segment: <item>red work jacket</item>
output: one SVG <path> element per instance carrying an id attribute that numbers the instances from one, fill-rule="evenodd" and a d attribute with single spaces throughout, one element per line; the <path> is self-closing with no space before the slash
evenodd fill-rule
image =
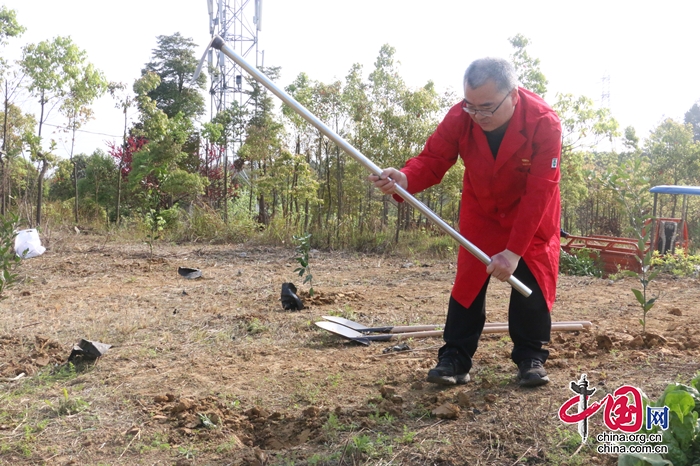
<path id="1" fill-rule="evenodd" d="M 561 126 L 558 116 L 538 95 L 519 87 L 519 99 L 495 159 L 483 131 L 462 108 L 460 104 L 453 106 L 428 140 L 423 151 L 417 156 L 409 160 L 401 171 L 407 175 L 409 193 L 416 193 L 440 182 L 448 169 L 461 157 L 465 166 L 460 217 L 460 233 L 490 257 L 507 249 L 521 256 L 537 280 L 551 311 L 555 299 L 560 247 L 560 194 L 559 190 L 561 143 Z M 487 279 L 486 266 L 463 248 L 459 249 L 457 274 L 451 295 L 463 306 L 469 307 Z"/>

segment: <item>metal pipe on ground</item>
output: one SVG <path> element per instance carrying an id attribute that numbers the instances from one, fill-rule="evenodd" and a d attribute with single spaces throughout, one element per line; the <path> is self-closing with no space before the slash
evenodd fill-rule
<path id="1" fill-rule="evenodd" d="M 338 316 L 322 316 L 322 318 L 328 321 L 333 322 L 363 333 L 405 333 L 440 330 L 445 326 L 443 325 L 432 324 L 418 325 L 396 326 L 386 326 L 368 327 L 360 323 Z M 583 328 L 588 328 L 592 326 L 591 321 L 554 321 L 552 324 L 552 329 L 555 330 L 559 328 L 567 328 L 572 325 L 579 325 Z M 503 328 L 508 329 L 508 322 L 486 322 L 485 328 Z"/>

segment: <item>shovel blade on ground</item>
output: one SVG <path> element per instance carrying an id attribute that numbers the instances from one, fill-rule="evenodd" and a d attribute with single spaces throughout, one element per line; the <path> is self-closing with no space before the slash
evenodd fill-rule
<path id="1" fill-rule="evenodd" d="M 341 336 L 348 339 L 367 345 L 372 341 L 388 341 L 409 338 L 436 337 L 442 336 L 442 331 L 440 330 L 417 332 L 394 334 L 387 334 L 367 335 L 334 322 L 324 321 L 320 321 L 315 323 L 318 327 Z"/>

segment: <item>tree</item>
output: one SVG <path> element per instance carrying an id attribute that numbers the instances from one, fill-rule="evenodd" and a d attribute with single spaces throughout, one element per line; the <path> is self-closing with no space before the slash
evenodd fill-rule
<path id="1" fill-rule="evenodd" d="M 50 150 L 46 151 L 43 146 L 42 135 L 42 127 L 54 106 L 64 100 L 68 96 L 71 85 L 81 79 L 81 72 L 85 57 L 85 52 L 79 49 L 69 37 L 62 37 L 58 36 L 51 41 L 43 41 L 38 44 L 29 44 L 23 48 L 23 54 L 20 64 L 22 71 L 31 79 L 27 90 L 40 101 L 40 117 L 38 121 L 38 131 L 35 137 L 28 139 L 32 153 L 32 160 L 39 164 L 39 174 L 37 186 L 37 196 L 36 223 L 40 226 L 43 194 L 43 183 L 45 175 L 54 158 Z"/>
<path id="2" fill-rule="evenodd" d="M 210 182 L 208 189 L 208 199 L 220 202 L 223 207 L 224 222 L 228 224 L 228 201 L 234 193 L 234 184 L 229 182 L 231 171 L 239 172 L 243 169 L 244 161 L 240 156 L 231 164 L 229 160 L 229 152 L 236 148 L 240 149 L 250 117 L 247 107 L 234 100 L 229 107 L 219 113 L 213 118 L 211 123 L 217 126 L 210 126 L 206 133 L 207 141 L 205 149 L 204 166 L 200 167 L 200 171 Z"/>
<path id="3" fill-rule="evenodd" d="M 135 82 L 134 89 L 137 104 L 140 114 L 140 121 L 138 127 L 134 129 L 134 134 L 145 139 L 147 143 L 134 153 L 129 174 L 129 186 L 132 192 L 137 193 L 141 198 L 141 208 L 143 212 L 154 212 L 153 219 L 157 218 L 160 208 L 171 207 L 180 199 L 199 195 L 203 193 L 206 182 L 199 174 L 183 171 L 178 164 L 187 155 L 182 152 L 182 147 L 192 129 L 190 122 L 180 113 L 171 118 L 158 108 L 156 102 L 148 94 L 160 84 L 160 77 L 154 73 L 148 72 Z"/>
<path id="4" fill-rule="evenodd" d="M 108 84 L 101 71 L 95 69 L 92 64 L 81 63 L 79 72 L 74 79 L 70 79 L 66 96 L 61 105 L 60 110 L 68 119 L 67 129 L 72 133 L 71 141 L 70 160 L 73 160 L 76 132 L 81 126 L 92 118 L 92 111 L 90 107 L 93 101 L 102 95 L 107 91 Z M 78 184 L 78 169 L 75 163 L 73 180 L 74 186 L 74 219 L 77 225 L 79 221 Z"/>
<path id="5" fill-rule="evenodd" d="M 296 216 L 292 206 L 296 203 L 307 203 L 312 207 L 321 203 L 321 199 L 318 198 L 319 182 L 315 179 L 313 171 L 301 154 L 292 154 L 288 151 L 282 149 L 269 166 L 266 175 L 259 177 L 259 190 L 269 199 L 274 199 L 279 203 L 285 223 L 289 227 Z"/>
<path id="6" fill-rule="evenodd" d="M 291 123 L 294 152 L 294 155 L 304 155 L 306 165 L 310 167 L 311 161 L 311 155 L 313 151 L 314 141 L 320 142 L 320 131 L 315 128 L 289 106 L 285 105 L 282 108 L 282 115 Z M 314 114 L 314 94 L 320 83 L 316 81 L 311 80 L 306 73 L 300 73 L 297 77 L 285 90 L 289 94 L 298 102 Z M 303 231 L 307 232 L 308 228 L 310 203 L 308 198 L 304 200 L 304 212 Z M 295 198 L 295 214 L 299 217 L 299 200 Z M 298 184 L 299 180 L 297 176 L 294 176 L 291 183 Z"/>
<path id="7" fill-rule="evenodd" d="M 280 153 L 282 146 L 282 139 L 283 125 L 276 121 L 270 112 L 265 112 L 253 118 L 247 129 L 246 139 L 239 152 L 240 157 L 250 163 L 256 182 L 269 176 L 268 171 L 272 169 L 275 160 Z M 274 203 L 270 204 L 270 199 L 277 195 L 276 191 L 271 192 L 264 189 L 257 189 L 258 222 L 263 225 L 268 225 L 271 219 L 271 213 L 269 209 Z"/>
<path id="8" fill-rule="evenodd" d="M 316 130 L 300 115 L 293 109 L 287 105 L 283 105 L 282 110 L 283 116 L 291 123 L 293 131 L 292 135 L 293 139 L 294 154 L 309 154 L 308 150 L 311 143 L 310 138 L 310 134 Z M 302 71 L 292 83 L 285 88 L 285 91 L 303 106 L 311 111 L 313 100 L 314 89 L 319 83 L 310 79 L 308 75 Z M 309 157 L 306 162 L 310 162 Z"/>
<path id="9" fill-rule="evenodd" d="M 106 211 L 108 211 L 115 192 L 115 185 L 114 180 L 118 175 L 118 168 L 115 164 L 113 159 L 100 149 L 96 149 L 85 161 L 84 175 L 80 180 L 78 185 L 81 198 L 93 199 L 96 204 Z"/>
<path id="10" fill-rule="evenodd" d="M 371 115 L 373 105 L 369 95 L 369 86 L 363 79 L 363 67 L 359 64 L 354 63 L 345 79 L 345 85 L 343 89 L 343 97 L 349 116 L 349 142 L 363 154 L 368 155 L 369 141 L 368 136 L 372 130 L 373 123 Z M 346 179 L 344 183 L 344 191 L 348 197 L 347 202 L 356 206 L 356 218 L 354 219 L 359 235 L 363 235 L 367 222 L 370 217 L 367 204 L 371 198 L 372 188 L 366 182 L 367 172 L 358 164 L 349 164 L 346 168 Z"/>
<path id="11" fill-rule="evenodd" d="M 222 180 L 220 163 L 221 159 L 221 145 L 223 130 L 223 124 L 212 121 L 203 123 L 202 127 L 201 136 L 205 141 L 204 148 L 203 161 L 200 157 L 199 173 L 206 178 L 209 182 L 205 192 L 205 197 L 211 207 L 224 196 L 221 184 Z"/>
<path id="12" fill-rule="evenodd" d="M 398 63 L 394 60 L 395 49 L 386 43 L 381 48 L 375 64 L 375 68 L 369 76 L 369 96 L 372 102 L 370 115 L 373 125 L 369 129 L 368 135 L 370 148 L 369 153 L 371 159 L 380 167 L 401 166 L 407 158 L 400 148 L 403 144 L 401 132 L 402 125 L 406 123 L 403 118 L 404 114 L 401 105 L 408 93 L 408 89 L 398 73 Z M 390 196 L 383 195 L 382 200 L 382 225 L 387 225 Z"/>
<path id="13" fill-rule="evenodd" d="M 651 133 L 644 146 L 644 154 L 648 157 L 650 168 L 650 180 L 652 185 L 665 184 L 675 185 L 687 182 L 694 183 L 700 173 L 700 143 L 694 141 L 692 124 L 681 124 L 669 118 L 664 121 L 655 129 Z M 672 196 L 672 211 L 671 216 L 675 216 L 676 203 L 679 196 Z"/>
<path id="14" fill-rule="evenodd" d="M 121 207 L 122 207 L 121 201 L 124 189 L 123 188 L 124 182 L 128 182 L 130 172 L 131 172 L 134 154 L 138 153 L 148 141 L 145 137 L 130 135 L 126 139 L 122 144 L 110 143 L 108 152 L 111 157 L 116 160 L 117 164 L 118 180 L 116 181 L 117 187 L 115 194 L 116 200 L 115 220 L 118 224 L 122 213 Z"/>
<path id="15" fill-rule="evenodd" d="M 4 46 L 8 43 L 7 39 L 11 37 L 15 37 L 19 36 L 26 31 L 26 28 L 18 23 L 16 17 L 16 12 L 7 8 L 5 5 L 0 7 L 0 45 Z"/>
<path id="16" fill-rule="evenodd" d="M 204 89 L 207 79 L 204 73 L 200 74 L 195 84 L 190 84 L 198 63 L 194 50 L 197 46 L 191 38 L 184 38 L 178 32 L 170 36 L 157 36 L 158 47 L 152 51 L 152 59 L 142 71 L 142 75 L 152 72 L 160 77 L 160 83 L 148 93 L 148 97 L 154 100 L 158 109 L 162 110 L 168 118 L 172 118 L 181 112 L 184 118 L 189 119 L 203 114 L 205 110 L 205 102 L 200 90 Z"/>
<path id="17" fill-rule="evenodd" d="M 252 81 L 248 84 L 252 87 L 250 98 L 254 105 L 251 117 L 246 128 L 246 135 L 245 140 L 239 151 L 240 157 L 250 163 L 254 177 L 265 177 L 276 158 L 279 154 L 283 144 L 284 126 L 278 121 L 273 113 L 274 107 L 274 102 L 266 90 L 260 83 Z M 274 208 L 275 202 L 271 203 L 264 190 L 259 190 L 257 199 L 258 209 L 258 222 L 264 225 L 268 225 L 271 218 L 270 206 Z M 267 77 L 273 81 L 279 77 L 280 67 L 267 67 L 261 70 Z M 249 207 L 252 211 L 252 198 L 253 194 L 251 188 L 251 195 Z M 274 197 L 277 193 L 270 193 Z"/>
<path id="18" fill-rule="evenodd" d="M 695 142 L 700 142 L 700 106 L 697 101 L 685 114 L 684 123 L 692 125 L 694 138 Z"/>
<path id="19" fill-rule="evenodd" d="M 96 149 L 91 155 L 77 154 L 71 159 L 62 159 L 58 161 L 49 179 L 49 199 L 61 201 L 69 200 L 75 196 L 75 179 L 76 173 L 78 178 L 78 195 L 80 199 L 80 214 L 83 220 L 104 220 L 109 209 L 116 189 L 114 179 L 118 174 L 116 165 L 113 158 L 100 149 Z"/>
<path id="20" fill-rule="evenodd" d="M 598 205 L 599 200 L 595 198 L 597 190 L 591 183 L 598 185 L 595 175 L 595 155 L 587 152 L 596 148 L 599 142 L 605 139 L 611 140 L 618 135 L 619 124 L 611 115 L 608 109 L 596 109 L 591 99 L 584 96 L 577 97 L 571 94 L 557 94 L 557 100 L 553 106 L 560 118 L 562 127 L 561 188 L 562 212 L 562 223 L 569 229 L 575 222 L 581 229 L 590 230 L 593 219 L 592 211 L 594 204 Z M 581 215 L 574 223 L 572 216 L 582 205 L 586 215 Z M 593 190 L 591 198 L 591 187 Z"/>
<path id="21" fill-rule="evenodd" d="M 202 72 L 195 83 L 190 84 L 198 63 L 194 50 L 196 46 L 192 40 L 176 33 L 170 36 L 157 36 L 158 46 L 152 52 L 152 59 L 142 71 L 142 76 L 133 87 L 137 95 L 136 101 L 141 115 L 140 127 L 135 134 L 147 139 L 148 143 L 134 155 L 129 181 L 132 191 L 138 191 L 154 225 L 162 207 L 171 207 L 179 200 L 193 197 L 202 194 L 207 181 L 196 172 L 199 159 L 199 137 L 194 129 L 193 119 L 205 112 L 204 98 L 200 91 L 205 88 L 206 76 Z"/>
<path id="22" fill-rule="evenodd" d="M 604 139 L 610 140 L 619 135 L 619 124 L 611 115 L 609 109 L 605 108 L 596 109 L 592 100 L 584 96 L 577 97 L 572 94 L 565 94 L 557 93 L 557 101 L 553 104 L 553 108 L 559 116 L 562 124 L 562 155 L 564 156 L 574 150 L 581 150 L 595 147 Z"/>
<path id="23" fill-rule="evenodd" d="M 371 100 L 370 115 L 372 126 L 366 129 L 369 145 L 369 152 L 380 167 L 402 166 L 406 160 L 420 152 L 426 140 L 437 125 L 437 115 L 444 109 L 446 102 L 439 98 L 431 81 L 417 90 L 409 89 L 399 75 L 398 64 L 394 59 L 395 49 L 387 44 L 381 47 L 373 72 L 369 76 L 368 92 Z M 407 227 L 413 211 L 402 203 L 399 207 L 395 240 L 396 242 L 402 225 Z M 382 223 L 386 224 L 388 217 L 388 207 L 391 196 L 383 196 Z M 430 202 L 435 189 L 421 194 L 423 200 Z"/>
<path id="24" fill-rule="evenodd" d="M 10 85 L 5 78 L 7 64 L 4 58 L 0 56 L 0 82 L 4 81 L 4 103 L 3 136 L 2 150 L 0 150 L 0 174 L 2 186 L 0 204 L 0 214 L 5 215 L 5 210 L 6 206 L 5 202 L 6 196 L 5 186 L 7 177 L 5 171 L 5 167 L 9 149 L 8 142 L 9 135 L 8 130 L 10 102 L 14 93 L 18 86 Z M 16 11 L 7 9 L 4 5 L 0 7 L 0 46 L 6 46 L 8 43 L 8 38 L 20 36 L 26 29 L 17 22 L 16 17 Z M 21 78 L 15 81 L 18 85 L 21 80 Z"/>
<path id="25" fill-rule="evenodd" d="M 624 139 L 623 144 L 628 150 L 635 151 L 639 148 L 639 138 L 636 133 L 635 127 L 627 126 L 624 131 Z"/>
<path id="26" fill-rule="evenodd" d="M 546 95 L 548 82 L 544 75 L 540 69 L 540 60 L 531 58 L 525 48 L 531 43 L 528 39 L 521 34 L 517 35 L 508 39 L 515 50 L 512 54 L 511 58 L 520 82 L 523 87 L 543 97 Z"/>
<path id="27" fill-rule="evenodd" d="M 116 195 L 116 205 L 115 220 L 118 226 L 120 222 L 121 212 L 122 183 L 124 168 L 124 163 L 126 163 L 126 155 L 130 148 L 134 149 L 132 144 L 131 148 L 127 137 L 128 113 L 128 109 L 133 105 L 134 101 L 133 96 L 126 92 L 127 87 L 125 83 L 110 83 L 108 86 L 108 91 L 112 97 L 116 102 L 116 108 L 119 108 L 124 113 L 124 124 L 121 151 L 113 146 L 110 147 L 110 155 L 118 159 L 118 171 Z M 131 163 L 131 154 L 135 151 L 131 151 L 128 156 L 128 162 Z"/>
<path id="28" fill-rule="evenodd" d="M 50 201 L 65 201 L 70 199 L 75 195 L 74 190 L 74 167 L 77 167 L 78 176 L 84 176 L 86 161 L 87 157 L 83 154 L 76 154 L 72 160 L 66 159 L 62 159 L 58 160 L 47 182 L 49 186 L 49 192 L 48 197 Z"/>
<path id="29" fill-rule="evenodd" d="M 0 8 L 0 46 L 4 47 L 9 43 L 8 38 L 17 37 L 25 32 L 26 28 L 18 23 L 16 17 L 16 11 L 9 9 L 3 4 Z M 3 75 L 7 66 L 6 60 L 0 56 L 0 79 Z"/>
<path id="30" fill-rule="evenodd" d="M 22 77 L 16 70 L 6 74 L 2 87 L 4 108 L 2 138 L 2 150 L 0 150 L 0 215 L 6 215 L 7 199 L 10 189 L 11 177 L 9 176 L 11 160 L 17 157 L 22 153 L 24 146 L 24 135 L 32 132 L 36 124 L 34 117 L 28 114 L 23 114 L 21 109 L 13 103 L 21 91 Z"/>

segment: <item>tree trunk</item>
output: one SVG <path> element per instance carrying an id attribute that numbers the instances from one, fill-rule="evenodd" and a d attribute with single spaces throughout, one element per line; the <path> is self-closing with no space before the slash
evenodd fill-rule
<path id="1" fill-rule="evenodd" d="M 319 130 L 318 135 L 318 149 L 316 153 L 317 161 L 317 166 L 320 172 L 323 166 L 322 161 L 323 157 L 323 148 L 324 142 L 323 135 Z M 322 215 L 321 206 L 317 206 L 315 219 L 316 221 L 317 227 L 320 231 L 322 228 Z M 324 195 L 324 188 L 323 184 L 319 184 L 317 196 L 318 195 L 322 200 Z M 319 177 L 321 177 L 323 173 L 319 173 Z"/>
<path id="2" fill-rule="evenodd" d="M 0 156 L 0 181 L 2 188 L 0 191 L 0 215 L 5 216 L 6 212 L 6 179 L 7 181 L 6 172 L 6 167 L 5 160 L 4 156 Z"/>
<path id="3" fill-rule="evenodd" d="M 326 146 L 326 180 L 328 200 L 328 205 L 323 207 L 327 208 L 326 209 L 326 226 L 330 231 L 329 225 L 330 221 L 330 217 L 333 206 L 332 191 L 331 180 L 330 155 L 330 151 L 329 142 L 324 146 Z"/>
<path id="4" fill-rule="evenodd" d="M 42 204 L 43 198 L 43 183 L 45 174 L 48 168 L 48 162 L 45 160 L 41 160 L 41 167 L 40 172 L 38 177 L 37 188 L 37 198 L 36 221 L 36 228 L 40 227 L 41 223 Z"/>
<path id="5" fill-rule="evenodd" d="M 77 184 L 78 180 L 78 175 L 77 164 L 73 157 L 75 136 L 76 130 L 75 119 L 73 122 L 72 140 L 71 147 L 70 159 L 73 165 L 73 170 L 74 198 L 74 216 L 75 224 L 78 225 L 79 221 L 79 215 L 78 186 Z"/>
<path id="6" fill-rule="evenodd" d="M 252 219 L 253 210 L 252 212 L 253 199 L 254 195 L 253 193 L 254 189 L 253 188 L 252 182 L 253 181 L 249 182 L 249 215 Z M 251 160 L 251 172 L 253 172 L 254 168 L 254 164 Z"/>
<path id="7" fill-rule="evenodd" d="M 116 216 L 116 222 L 118 226 L 120 223 L 120 202 L 121 196 L 122 180 L 123 160 L 126 154 L 128 149 L 127 130 L 127 110 L 125 106 L 124 111 L 124 119 L 123 142 L 123 148 L 121 156 L 119 162 L 119 166 L 117 183 Z"/>
<path id="8" fill-rule="evenodd" d="M 336 241 L 340 242 L 340 225 L 342 213 L 342 198 L 343 194 L 342 187 L 342 170 L 341 166 L 340 149 L 336 144 L 336 158 L 337 162 L 336 166 L 337 172 L 337 207 L 336 230 Z"/>
<path id="9" fill-rule="evenodd" d="M 48 168 L 48 162 L 39 151 L 37 155 L 41 162 L 41 167 L 37 184 L 37 198 L 36 221 L 36 228 L 40 227 L 41 223 L 41 212 L 43 196 L 43 181 L 45 173 Z M 43 124 L 45 102 L 43 92 L 40 100 L 41 108 L 38 132 L 39 144 L 41 144 L 41 136 Z"/>
<path id="10" fill-rule="evenodd" d="M 228 153 L 227 148 L 229 144 L 225 143 L 223 154 L 224 170 L 223 169 L 224 177 L 223 210 L 224 223 L 228 226 Z"/>
<path id="11" fill-rule="evenodd" d="M 267 226 L 269 222 L 269 220 L 266 213 L 266 205 L 265 201 L 264 194 L 260 194 L 258 198 L 258 210 L 259 208 L 258 222 L 262 224 Z"/>
<path id="12" fill-rule="evenodd" d="M 278 198 L 279 197 L 276 189 L 274 188 L 273 187 L 272 194 L 272 210 L 270 218 L 273 219 L 276 217 L 277 209 L 277 205 L 279 201 Z"/>
<path id="13" fill-rule="evenodd" d="M 122 153 L 122 157 L 119 162 L 118 168 L 118 172 L 116 200 L 116 224 L 119 225 L 120 223 L 120 202 L 122 185 L 122 181 L 123 159 L 124 153 Z"/>
<path id="14" fill-rule="evenodd" d="M 22 204 L 18 203 L 18 207 L 21 211 L 22 206 L 24 207 L 25 217 L 31 229 L 33 225 L 33 217 L 34 215 L 33 210 L 33 206 L 30 202 L 30 189 L 33 183 L 28 174 L 27 173 L 26 187 L 24 191 L 22 198 L 21 203 Z"/>
<path id="15" fill-rule="evenodd" d="M 5 81 L 5 93 L 4 112 L 3 135 L 3 143 L 2 152 L 0 155 L 0 168 L 2 177 L 0 181 L 2 184 L 2 188 L 0 191 L 0 214 L 5 217 L 6 211 L 6 196 L 7 198 L 6 182 L 7 178 L 6 173 L 7 164 L 5 162 L 7 158 L 7 142 L 8 120 L 9 107 L 8 92 L 8 84 L 6 79 Z"/>
<path id="16" fill-rule="evenodd" d="M 11 172 L 12 170 L 11 165 L 11 161 L 8 159 L 6 159 L 5 164 L 4 171 L 6 183 L 6 211 L 10 209 L 10 198 L 12 190 L 12 181 Z"/>
<path id="17" fill-rule="evenodd" d="M 404 209 L 404 203 L 399 203 L 397 211 L 396 225 L 395 232 L 395 236 L 394 240 L 395 244 L 398 244 L 401 227 L 402 220 L 402 216 Z"/>
<path id="18" fill-rule="evenodd" d="M 388 224 L 388 195 L 383 195 L 382 198 L 382 212 L 381 223 L 382 227 L 386 227 Z"/>

